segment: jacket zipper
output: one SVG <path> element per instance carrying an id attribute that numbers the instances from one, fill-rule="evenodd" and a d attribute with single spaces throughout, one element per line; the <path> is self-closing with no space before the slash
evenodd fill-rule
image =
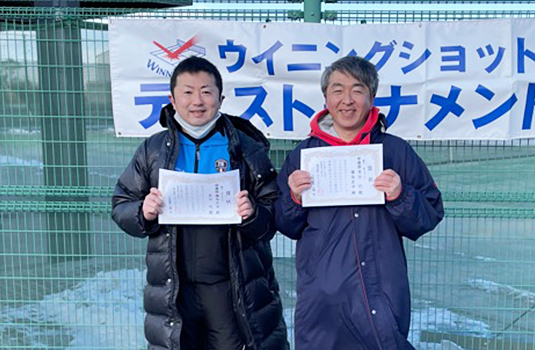
<path id="1" fill-rule="evenodd" d="M 195 146 L 195 160 L 194 173 L 198 173 L 198 170 L 200 158 L 200 144 L 196 143 Z"/>
<path id="2" fill-rule="evenodd" d="M 199 168 L 200 156 L 200 145 L 199 143 L 195 143 L 195 156 L 194 173 L 198 173 Z M 193 264 L 193 268 L 191 269 L 192 279 L 195 281 L 197 273 L 197 263 Z M 195 260 L 197 260 L 197 236 L 194 237 L 193 244 L 194 244 L 193 251 L 195 255 Z"/>
<path id="3" fill-rule="evenodd" d="M 171 261 L 172 269 L 172 279 L 178 280 L 178 271 L 176 261 L 176 259 L 173 259 L 173 246 L 176 247 L 176 242 L 173 238 L 177 236 L 176 232 L 176 228 L 168 228 L 168 232 L 169 236 L 168 238 L 169 252 L 169 260 Z M 165 167 L 170 170 L 174 169 L 173 156 L 174 151 L 176 144 L 176 138 L 172 137 L 167 143 L 168 149 L 168 154 L 166 160 Z M 171 292 L 173 296 L 174 301 L 174 309 L 176 310 L 176 314 L 171 316 L 171 322 L 176 322 L 179 317 L 179 313 L 176 307 L 176 301 L 178 296 L 178 292 L 176 290 L 176 284 L 173 280 L 171 287 Z M 176 158 L 175 161 L 176 164 Z"/>
<path id="4" fill-rule="evenodd" d="M 357 266 L 360 279 L 365 300 L 365 304 L 367 309 L 367 315 L 369 320 L 378 345 L 380 350 L 383 350 L 377 329 L 371 313 L 369 302 L 366 289 L 364 278 L 361 266 L 361 262 L 360 257 L 358 250 L 357 238 L 356 233 L 355 225 L 353 223 L 352 227 L 354 247 L 357 260 Z M 357 213 L 354 211 L 352 211 L 352 217 Z"/>

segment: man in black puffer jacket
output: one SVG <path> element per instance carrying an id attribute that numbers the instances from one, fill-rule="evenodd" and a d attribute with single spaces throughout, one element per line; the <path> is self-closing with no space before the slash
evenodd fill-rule
<path id="1" fill-rule="evenodd" d="M 203 58 L 189 57 L 177 66 L 171 79 L 171 103 L 162 109 L 159 123 L 168 129 L 150 137 L 139 146 L 132 160 L 118 181 L 112 200 L 112 217 L 122 230 L 135 237 L 149 237 L 147 249 L 147 285 L 144 292 L 144 306 L 146 311 L 145 332 L 149 350 L 238 350 L 247 349 L 270 350 L 285 350 L 289 348 L 277 282 L 275 278 L 269 241 L 275 233 L 273 207 L 278 191 L 275 181 L 276 172 L 267 155 L 269 143 L 262 133 L 248 121 L 220 113 L 219 108 L 223 100 L 221 75 L 215 66 Z M 162 195 L 158 188 L 159 169 L 204 173 L 211 173 L 239 169 L 241 190 L 238 195 L 238 213 L 242 218 L 242 224 L 233 225 L 159 225 L 157 219 L 162 207 Z"/>

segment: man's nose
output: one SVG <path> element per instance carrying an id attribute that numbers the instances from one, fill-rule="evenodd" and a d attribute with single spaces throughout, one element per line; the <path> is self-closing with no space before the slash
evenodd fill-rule
<path id="1" fill-rule="evenodd" d="M 202 104 L 203 104 L 202 94 L 199 90 L 199 92 L 194 92 L 192 98 L 192 102 L 197 105 Z"/>
<path id="2" fill-rule="evenodd" d="M 350 91 L 349 91 L 342 93 L 342 102 L 348 105 L 353 103 L 353 99 Z"/>

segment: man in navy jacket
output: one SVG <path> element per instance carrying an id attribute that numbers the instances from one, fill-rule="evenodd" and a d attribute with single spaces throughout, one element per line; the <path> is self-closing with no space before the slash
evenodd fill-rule
<path id="1" fill-rule="evenodd" d="M 295 314 L 295 338 L 296 350 L 328 350 L 367 349 L 372 350 L 415 349 L 407 340 L 410 321 L 410 294 L 405 255 L 402 242 L 403 235 L 413 240 L 435 228 L 444 216 L 441 194 L 426 166 L 406 141 L 385 132 L 386 126 L 385 118 L 373 105 L 378 85 L 378 76 L 374 65 L 362 58 L 348 56 L 338 60 L 324 71 L 321 82 L 327 108 L 317 114 L 311 123 L 312 133 L 288 155 L 277 180 L 281 193 L 275 204 L 277 228 L 285 235 L 297 241 L 296 261 L 297 275 L 297 304 Z M 301 206 L 301 193 L 312 186 L 312 180 L 309 173 L 300 169 L 300 151 L 307 148 L 367 144 L 383 144 L 384 170 L 375 178 L 374 187 L 385 194 L 385 205 L 317 207 L 305 208 Z"/>

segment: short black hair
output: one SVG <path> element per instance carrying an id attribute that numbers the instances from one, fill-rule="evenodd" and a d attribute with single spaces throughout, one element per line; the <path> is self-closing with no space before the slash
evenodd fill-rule
<path id="1" fill-rule="evenodd" d="M 214 77 L 216 86 L 219 90 L 219 98 L 222 94 L 222 79 L 221 75 L 216 66 L 206 59 L 201 57 L 196 56 L 192 56 L 185 59 L 178 64 L 175 68 L 171 77 L 170 83 L 171 93 L 174 97 L 174 89 L 176 85 L 177 77 L 184 73 L 188 73 L 193 74 L 201 72 L 205 72 Z"/>

